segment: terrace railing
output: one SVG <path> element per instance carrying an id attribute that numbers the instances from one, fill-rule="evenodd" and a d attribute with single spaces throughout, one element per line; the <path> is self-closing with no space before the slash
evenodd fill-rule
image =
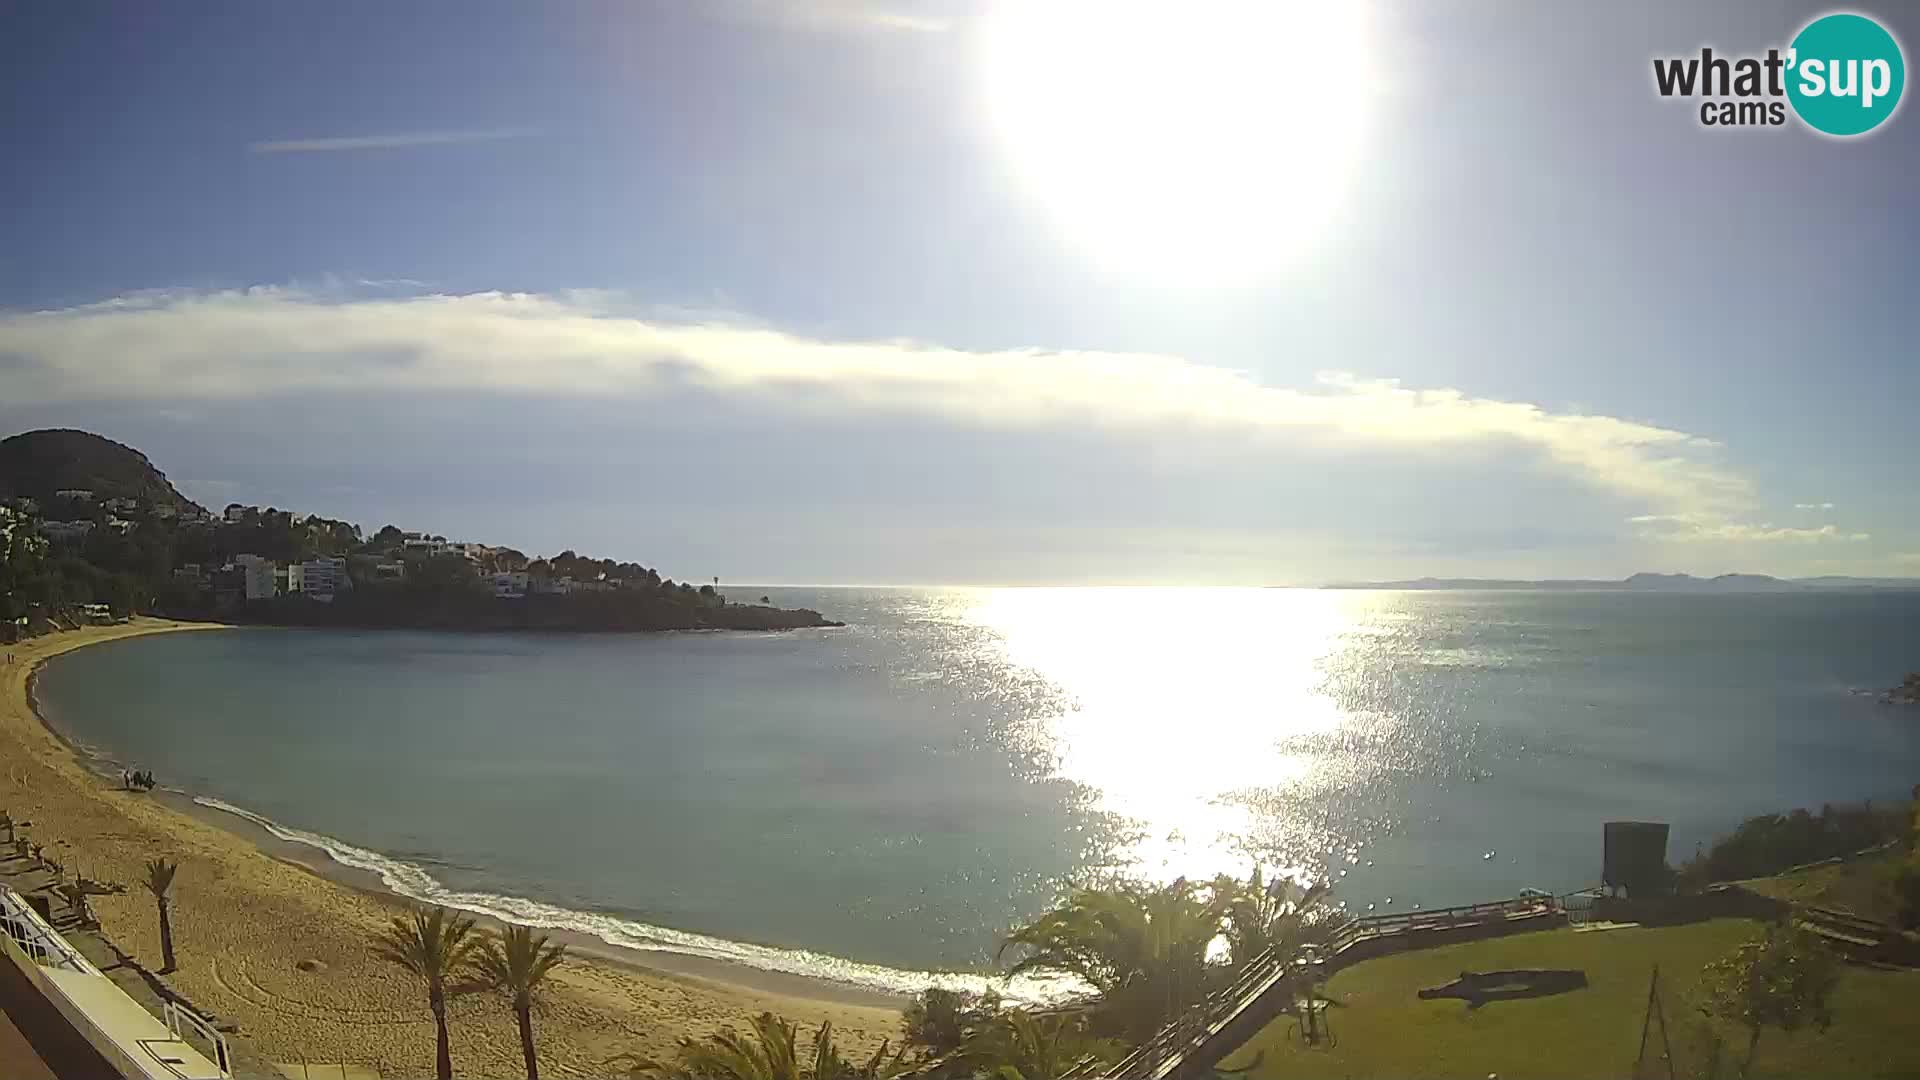
<path id="1" fill-rule="evenodd" d="M 0 925 L 28 957 L 41 966 L 95 975 L 102 973 L 62 937 L 17 893 L 5 886 L 0 886 Z"/>

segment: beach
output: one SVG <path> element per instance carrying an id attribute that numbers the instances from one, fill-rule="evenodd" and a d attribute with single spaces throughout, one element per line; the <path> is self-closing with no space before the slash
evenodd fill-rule
<path id="1" fill-rule="evenodd" d="M 105 933 L 147 968 L 159 967 L 158 925 L 153 898 L 138 886 L 144 861 L 161 855 L 181 865 L 170 897 L 178 968 L 165 981 L 268 1060 L 353 1063 L 372 1066 L 393 1077 L 432 1072 L 434 1037 L 423 986 L 415 978 L 371 956 L 369 940 L 407 902 L 382 892 L 372 877 L 322 863 L 324 855 L 247 833 L 162 795 L 123 791 L 91 770 L 37 717 L 29 697 L 30 674 L 39 663 L 75 648 L 142 634 L 210 631 L 217 628 L 140 618 L 128 624 L 66 631 L 7 647 L 13 659 L 0 670 L 0 809 L 34 823 L 28 834 L 79 873 L 129 886 L 123 895 L 95 897 L 91 903 Z M 898 1034 L 899 1010 L 891 999 L 827 983 L 691 958 L 621 950 L 572 935 L 578 953 L 554 973 L 534 1019 L 543 1068 L 557 1075 L 606 1075 L 605 1060 L 620 1053 L 665 1054 L 682 1035 L 702 1036 L 767 1009 L 810 1029 L 829 1019 L 842 1046 L 867 1049 Z M 450 1008 L 455 1070 L 473 1076 L 518 1075 L 522 1065 L 512 1014 L 491 994 L 456 997 Z"/>

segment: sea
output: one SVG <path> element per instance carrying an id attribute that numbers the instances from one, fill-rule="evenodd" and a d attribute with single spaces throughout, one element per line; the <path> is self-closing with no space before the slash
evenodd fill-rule
<path id="1" fill-rule="evenodd" d="M 1877 693 L 1920 665 L 1920 592 L 1708 594 L 1131 588 L 742 588 L 730 591 L 821 611 L 846 627 L 777 633 L 528 634 L 258 629 L 154 636 L 88 647 L 51 662 L 37 688 L 48 721 L 105 763 L 151 769 L 164 786 L 379 876 L 400 893 L 640 948 L 703 956 L 886 991 L 986 985 L 1003 935 L 1081 882 L 1266 873 L 1331 882 L 1335 900 L 1359 915 L 1478 902 L 1532 887 L 1564 893 L 1598 883 L 1605 820 L 1669 822 L 1674 863 L 1752 813 L 1905 796 L 1920 779 L 1920 710 L 1883 704 Z M 1012 995 L 1043 999 L 1060 986 L 1016 981 Z"/>

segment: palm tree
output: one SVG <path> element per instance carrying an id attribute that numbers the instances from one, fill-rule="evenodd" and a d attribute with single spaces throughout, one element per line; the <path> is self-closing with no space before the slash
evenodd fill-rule
<path id="1" fill-rule="evenodd" d="M 398 916 L 374 939 L 373 954 L 423 979 L 427 984 L 429 1004 L 436 1024 L 436 1080 L 451 1080 L 452 1070 L 446 1011 L 448 980 L 466 969 L 481 941 L 472 935 L 474 919 L 453 914 L 441 906 L 427 911 L 416 911 L 410 916 Z"/>
<path id="2" fill-rule="evenodd" d="M 538 1080 L 538 1069 L 531 1022 L 531 1009 L 533 994 L 553 968 L 557 966 L 566 950 L 565 944 L 550 943 L 546 935 L 535 936 L 528 927 L 514 925 L 508 927 L 502 938 L 483 936 L 473 961 L 474 969 L 484 982 L 508 996 L 517 1019 L 524 1061 L 528 1080 Z"/>
<path id="3" fill-rule="evenodd" d="M 178 867 L 178 863 L 170 863 L 163 858 L 156 858 L 146 863 L 146 876 L 142 884 L 154 897 L 157 903 L 163 965 L 160 970 L 162 974 L 174 971 L 176 967 L 170 921 L 170 901 L 167 894 L 174 880 Z"/>
<path id="4" fill-rule="evenodd" d="M 1096 990 L 1099 1000 L 1088 1013 L 1098 1033 L 1142 1040 L 1206 997 L 1224 975 L 1225 966 L 1209 963 L 1209 950 L 1223 932 L 1223 915 L 1205 892 L 1183 878 L 1163 887 L 1129 881 L 1105 888 L 1077 888 L 1064 904 L 1008 936 L 1001 950 L 1023 945 L 1031 951 L 1010 969 L 1009 976 L 1033 970 L 1048 970 L 1075 975 Z"/>
<path id="5" fill-rule="evenodd" d="M 1077 1016 L 1058 1014 L 1037 1017 L 1023 1010 L 1007 1010 L 998 1015 L 991 1024 L 973 1033 L 962 1047 L 960 1058 L 976 1076 L 988 1076 L 1000 1080 L 1056 1080 L 1091 1056 L 1100 1057 L 1100 1049 L 1087 1039 Z"/>
<path id="6" fill-rule="evenodd" d="M 853 1065 L 842 1056 L 833 1042 L 831 1021 L 823 1022 L 812 1042 L 810 1060 L 803 1059 L 797 1047 L 797 1025 L 766 1011 L 751 1020 L 751 1037 L 729 1027 L 704 1039 L 682 1038 L 676 1050 L 675 1062 L 668 1064 L 633 1055 L 622 1055 L 608 1064 L 624 1069 L 631 1080 L 892 1080 L 910 1071 L 903 1048 L 889 1056 L 886 1042 L 864 1065 Z"/>
<path id="7" fill-rule="evenodd" d="M 1329 889 L 1324 882 L 1302 888 L 1279 877 L 1267 882 L 1259 865 L 1255 864 L 1249 878 L 1243 881 L 1224 875 L 1215 878 L 1211 895 L 1222 919 L 1223 932 L 1229 944 L 1233 965 L 1243 966 L 1270 948 L 1282 949 L 1302 943 L 1322 921 L 1327 909 L 1322 903 Z"/>

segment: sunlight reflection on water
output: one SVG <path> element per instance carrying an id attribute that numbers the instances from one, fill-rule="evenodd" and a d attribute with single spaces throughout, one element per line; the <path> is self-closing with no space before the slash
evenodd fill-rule
<path id="1" fill-rule="evenodd" d="M 1387 722 L 1346 707 L 1329 689 L 1330 680 L 1357 670 L 1372 638 L 1395 633 L 1395 598 L 1392 594 L 1270 589 L 1039 589 L 999 589 L 958 598 L 968 619 L 990 630 L 1007 663 L 1037 673 L 1063 690 L 1066 706 L 1031 718 L 1026 730 L 1007 734 L 1023 752 L 1049 761 L 1055 774 L 1097 791 L 1101 809 L 1129 820 L 1135 832 L 1113 867 L 1163 880 L 1245 872 L 1256 858 L 1312 877 L 1320 874 L 1329 856 L 1356 850 L 1350 821 L 1331 836 L 1327 812 L 1314 809 L 1326 794 L 1365 778 L 1367 764 L 1350 752 L 1357 730 Z"/>

